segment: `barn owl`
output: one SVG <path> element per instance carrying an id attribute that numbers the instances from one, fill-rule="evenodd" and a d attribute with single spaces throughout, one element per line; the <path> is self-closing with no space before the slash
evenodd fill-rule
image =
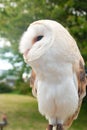
<path id="1" fill-rule="evenodd" d="M 25 62 L 31 66 L 33 71 L 31 77 L 31 82 L 33 94 L 36 96 L 38 103 L 38 108 L 40 113 L 46 117 L 46 118 L 49 122 L 47 129 L 48 130 L 52 130 L 54 126 L 56 126 L 56 130 L 64 130 L 69 128 L 74 120 L 77 118 L 82 102 L 83 98 L 86 94 L 86 84 L 87 84 L 84 67 L 84 61 L 81 55 L 77 45 L 75 41 L 68 31 L 59 23 L 55 21 L 49 20 L 40 20 L 32 23 L 24 33 L 20 41 L 19 49 L 20 51 L 23 55 Z"/>

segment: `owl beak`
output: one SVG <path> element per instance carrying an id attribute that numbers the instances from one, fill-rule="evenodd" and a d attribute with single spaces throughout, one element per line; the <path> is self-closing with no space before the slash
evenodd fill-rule
<path id="1" fill-rule="evenodd" d="M 28 53 L 30 49 L 27 49 L 23 54 L 23 56 L 26 63 L 28 59 Z"/>
<path id="2" fill-rule="evenodd" d="M 26 58 L 30 49 L 28 49 L 23 53 L 23 57 L 25 57 Z"/>

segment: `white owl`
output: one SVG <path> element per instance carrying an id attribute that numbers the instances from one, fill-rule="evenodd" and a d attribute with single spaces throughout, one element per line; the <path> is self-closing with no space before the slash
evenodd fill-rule
<path id="1" fill-rule="evenodd" d="M 20 51 L 23 55 L 25 62 L 31 66 L 33 70 L 32 76 L 31 77 L 31 81 L 33 94 L 37 97 L 39 112 L 43 115 L 48 119 L 49 123 L 47 130 L 52 130 L 54 126 L 56 126 L 56 130 L 64 130 L 68 128 L 69 128 L 72 123 L 73 120 L 77 118 L 83 98 L 86 94 L 86 83 L 87 85 L 85 74 L 84 65 L 84 61 L 82 57 L 75 41 L 66 29 L 60 24 L 55 21 L 49 20 L 40 20 L 31 24 L 27 30 L 23 35 L 21 39 L 19 47 Z"/>

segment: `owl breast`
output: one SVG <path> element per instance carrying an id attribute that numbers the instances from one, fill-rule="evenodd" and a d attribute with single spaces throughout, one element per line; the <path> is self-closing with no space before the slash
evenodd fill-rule
<path id="1" fill-rule="evenodd" d="M 46 57 L 44 56 L 42 57 L 33 63 L 33 69 L 34 67 L 38 78 L 38 80 L 37 97 L 39 110 L 41 114 L 47 116 L 45 117 L 49 119 L 51 118 L 65 121 L 68 117 L 74 113 L 78 106 L 78 95 L 76 87 L 73 80 L 72 65 L 69 63 L 61 62 L 53 60 L 53 58 L 51 57 Z M 42 65 L 45 64 L 45 66 Z"/>
<path id="2" fill-rule="evenodd" d="M 70 115 L 74 113 L 78 106 L 78 96 L 77 91 L 71 78 L 69 78 L 67 79 L 62 82 L 50 82 L 50 83 L 44 80 L 45 81 L 39 81 L 38 84 L 37 94 L 38 104 L 39 110 L 41 114 L 46 116 L 49 120 L 49 118 L 54 118 L 56 119 L 65 121 Z"/>

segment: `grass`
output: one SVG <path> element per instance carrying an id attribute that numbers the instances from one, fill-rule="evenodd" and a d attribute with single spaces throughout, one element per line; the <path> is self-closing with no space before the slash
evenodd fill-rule
<path id="1" fill-rule="evenodd" d="M 37 104 L 36 100 L 32 97 L 27 96 L 17 95 L 1 94 L 0 97 L 0 112 L 6 113 L 8 118 L 8 123 L 9 123 L 7 127 L 6 126 L 5 130 L 35 130 L 33 129 L 38 130 L 38 128 L 42 128 L 42 130 L 44 130 L 44 129 L 46 125 L 45 119 L 40 115 L 38 111 Z"/>
<path id="2" fill-rule="evenodd" d="M 44 117 L 41 116 L 38 111 L 37 103 L 36 99 L 30 96 L 17 95 L 13 94 L 1 94 L 0 97 L 0 118 L 2 115 L 2 113 L 6 113 L 7 114 L 8 122 L 8 126 L 3 129 L 8 130 L 35 130 L 33 129 L 38 130 L 45 130 L 47 123 L 47 122 Z M 69 129 L 72 130 L 87 130 L 87 107 L 86 103 L 84 103 L 79 116 L 78 120 L 74 121 L 73 125 L 71 126 L 73 127 Z"/>

